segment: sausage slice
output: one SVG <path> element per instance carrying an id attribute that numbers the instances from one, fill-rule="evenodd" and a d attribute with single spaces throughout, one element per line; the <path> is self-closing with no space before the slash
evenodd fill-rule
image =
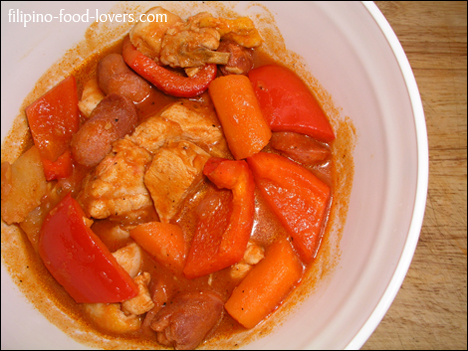
<path id="1" fill-rule="evenodd" d="M 157 340 L 161 345 L 177 349 L 184 350 L 194 349 L 202 342 L 207 334 L 217 325 L 221 318 L 224 304 L 220 297 L 215 293 L 209 290 L 203 290 L 184 293 L 176 295 L 167 305 L 166 307 L 162 308 L 153 321 L 151 327 L 157 334 Z"/>
<path id="2" fill-rule="evenodd" d="M 112 143 L 133 131 L 138 122 L 137 111 L 133 103 L 129 98 L 116 94 L 110 94 L 103 99 L 93 111 L 90 117 L 81 127 L 73 137 L 71 145 L 72 153 L 76 162 L 87 167 L 95 167 L 111 150 Z"/>

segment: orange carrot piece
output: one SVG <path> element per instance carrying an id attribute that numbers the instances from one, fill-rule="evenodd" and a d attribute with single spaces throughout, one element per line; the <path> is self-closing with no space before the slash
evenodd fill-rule
<path id="1" fill-rule="evenodd" d="M 230 315 L 246 328 L 252 328 L 259 323 L 279 306 L 291 291 L 298 283 L 302 277 L 303 271 L 303 267 L 299 259 L 293 250 L 287 239 L 280 239 L 272 245 L 266 254 L 265 258 L 257 264 L 235 290 L 224 306 Z"/>
<path id="2" fill-rule="evenodd" d="M 158 262 L 169 268 L 175 272 L 182 272 L 185 265 L 186 253 L 186 245 L 182 229 L 177 225 L 168 223 L 156 222 L 149 222 L 138 226 L 130 231 L 130 236 L 146 251 Z"/>
<path id="3" fill-rule="evenodd" d="M 268 143 L 271 137 L 271 131 L 263 116 L 258 102 L 249 79 L 243 75 L 230 75 L 221 77 L 212 81 L 209 87 L 209 93 L 214 105 L 220 121 L 231 152 L 237 160 L 249 157 L 263 149 Z"/>

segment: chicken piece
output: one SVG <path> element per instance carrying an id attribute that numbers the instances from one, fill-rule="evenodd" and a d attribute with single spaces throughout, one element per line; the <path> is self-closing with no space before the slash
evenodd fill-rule
<path id="1" fill-rule="evenodd" d="M 211 16 L 205 16 L 198 19 L 197 26 L 202 29 L 205 28 L 216 28 L 222 39 L 228 40 L 229 39 L 242 46 L 248 48 L 252 48 L 260 46 L 262 42 L 261 38 L 251 19 L 247 17 L 242 17 L 232 20 L 221 18 L 215 18 Z"/>
<path id="2" fill-rule="evenodd" d="M 92 112 L 100 102 L 104 99 L 105 95 L 104 94 L 99 87 L 98 83 L 96 79 L 90 79 L 84 84 L 83 91 L 81 99 L 78 104 L 79 109 L 86 118 L 90 117 Z"/>
<path id="3" fill-rule="evenodd" d="M 91 228 L 96 235 L 98 235 L 102 242 L 107 246 L 109 250 L 115 254 L 119 249 L 127 247 L 132 241 L 129 230 L 135 226 L 136 224 L 122 222 L 102 220 L 96 220 Z M 128 250 L 128 254 L 132 252 L 132 250 Z M 134 274 L 136 275 L 139 271 Z"/>
<path id="4" fill-rule="evenodd" d="M 172 217 L 176 214 L 182 202 L 190 191 L 200 183 L 202 179 L 202 171 L 204 166 L 210 155 L 193 143 L 186 141 L 180 141 L 178 142 L 173 142 L 162 148 L 155 154 L 151 164 L 145 175 L 144 181 L 146 186 L 149 190 L 155 207 L 161 221 L 168 223 Z"/>
<path id="5" fill-rule="evenodd" d="M 265 256 L 263 247 L 257 244 L 252 241 L 249 241 L 243 259 L 239 262 L 231 267 L 231 272 L 230 274 L 233 279 L 240 279 L 244 278 L 253 267 L 255 265 L 262 260 Z"/>
<path id="6" fill-rule="evenodd" d="M 126 315 L 121 309 L 121 303 L 84 303 L 82 305 L 84 311 L 95 325 L 99 328 L 107 332 L 119 334 L 123 334 L 136 331 L 141 327 L 141 318 L 136 315 Z"/>
<path id="7" fill-rule="evenodd" d="M 214 109 L 204 108 L 195 102 L 187 101 L 183 101 L 174 104 L 161 113 L 161 117 L 176 123 L 180 126 L 182 133 L 180 139 L 191 141 L 209 152 L 213 149 L 222 150 L 223 146 L 227 148 L 224 137 L 215 113 Z"/>
<path id="8" fill-rule="evenodd" d="M 168 140 L 172 140 L 176 141 L 181 139 L 182 129 L 178 123 L 164 118 L 159 115 L 155 115 L 147 119 L 138 126 L 129 138 L 131 141 L 153 154 L 157 152 L 166 142 Z"/>
<path id="9" fill-rule="evenodd" d="M 195 76 L 202 68 L 203 67 L 188 67 L 190 68 L 185 68 L 184 70 L 187 76 L 190 77 L 190 78 Z"/>
<path id="10" fill-rule="evenodd" d="M 137 285 L 140 293 L 135 297 L 120 303 L 86 303 L 82 304 L 84 312 L 88 315 L 92 322 L 99 328 L 107 332 L 123 334 L 139 330 L 143 320 L 139 316 L 151 310 L 154 306 L 148 288 L 151 278 L 149 272 L 145 272 L 135 277 L 134 281 Z"/>
<path id="11" fill-rule="evenodd" d="M 179 294 L 174 297 L 171 302 L 161 309 L 152 322 L 151 327 L 157 334 L 157 340 L 161 345 L 182 350 L 188 350 L 193 349 L 199 345 L 210 331 L 216 327 L 222 316 L 224 303 L 218 295 L 211 291 L 207 290 Z"/>
<path id="12" fill-rule="evenodd" d="M 244 278 L 245 278 L 252 268 L 252 266 L 248 264 L 244 261 L 242 261 L 235 264 L 231 267 L 230 274 L 231 278 L 235 280 L 240 280 Z"/>
<path id="13" fill-rule="evenodd" d="M 162 41 L 167 29 L 175 25 L 183 22 L 180 17 L 168 11 L 161 7 L 155 7 L 146 12 L 145 16 L 146 22 L 138 22 L 132 29 L 129 35 L 131 43 L 142 53 L 152 59 L 159 64 L 159 59 Z"/>
<path id="14" fill-rule="evenodd" d="M 229 59 L 229 53 L 220 53 L 215 51 L 219 45 L 221 36 L 216 28 L 210 27 L 200 28 L 199 24 L 202 19 L 206 17 L 212 18 L 212 15 L 206 12 L 203 12 L 189 18 L 186 23 L 178 23 L 167 30 L 161 45 L 160 60 L 162 64 L 174 67 L 183 67 L 181 68 L 203 66 L 208 63 L 217 64 L 226 64 Z"/>
<path id="15" fill-rule="evenodd" d="M 140 315 L 145 313 L 151 310 L 155 305 L 152 300 L 148 288 L 148 286 L 151 280 L 151 276 L 148 272 L 144 272 L 144 273 L 134 278 L 134 282 L 138 285 L 139 292 L 137 296 L 123 302 L 121 308 L 124 313 L 128 315 Z"/>
<path id="16" fill-rule="evenodd" d="M 108 236 L 108 240 L 112 240 L 115 242 L 116 242 L 131 238 L 130 237 L 130 235 L 129 230 L 123 228 L 119 225 L 117 225 L 109 232 Z"/>
<path id="17" fill-rule="evenodd" d="M 132 278 L 135 278 L 140 271 L 143 263 L 142 258 L 142 252 L 140 247 L 136 243 L 132 243 L 112 253 L 114 257 L 115 257 L 117 261 Z"/>
<path id="18" fill-rule="evenodd" d="M 227 64 L 219 67 L 223 75 L 236 74 L 242 74 L 246 75 L 252 69 L 254 64 L 253 57 L 253 49 L 246 48 L 230 40 L 222 40 L 217 52 L 230 52 L 230 58 Z"/>
<path id="19" fill-rule="evenodd" d="M 246 17 L 230 20 L 222 18 L 214 18 L 209 12 L 202 12 L 194 16 L 189 17 L 185 23 L 179 17 L 160 7 L 156 7 L 145 13 L 147 20 L 152 16 L 153 21 L 138 22 L 130 32 L 130 42 L 142 53 L 160 64 L 183 68 L 200 67 L 208 63 L 226 65 L 231 55 L 228 51 L 222 52 L 217 51 L 221 37 L 233 40 L 238 44 L 248 48 L 258 47 L 262 40 L 252 21 Z"/>
<path id="20" fill-rule="evenodd" d="M 95 169 L 84 179 L 82 189 L 77 198 L 87 215 L 97 219 L 112 218 L 127 216 L 129 220 L 136 219 L 152 207 L 152 201 L 149 193 L 144 184 L 144 174 L 147 166 L 151 160 L 151 155 L 144 149 L 136 145 L 126 137 L 115 142 L 111 153 L 107 155 Z"/>
<path id="21" fill-rule="evenodd" d="M 213 108 L 209 108 L 192 101 L 185 100 L 171 105 L 158 114 L 149 118 L 138 126 L 130 138 L 133 142 L 153 153 L 157 152 L 166 142 L 171 141 L 187 140 L 196 144 L 214 156 L 225 157 L 227 152 L 228 148 Z"/>
<path id="22" fill-rule="evenodd" d="M 249 241 L 243 259 L 246 263 L 252 265 L 252 266 L 258 264 L 265 256 L 263 247 L 253 242 L 254 241 Z"/>

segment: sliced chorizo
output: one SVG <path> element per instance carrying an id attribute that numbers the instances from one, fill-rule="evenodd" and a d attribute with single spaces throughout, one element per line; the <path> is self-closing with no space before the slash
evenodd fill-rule
<path id="1" fill-rule="evenodd" d="M 113 53 L 115 54 L 110 54 L 100 60 L 97 69 L 98 84 L 102 91 L 107 94 L 116 93 L 127 97 L 131 100 L 136 103 L 142 102 L 144 100 L 151 94 L 152 90 L 150 84 L 131 70 L 124 61 L 122 56 L 119 54 Z"/>
<path id="2" fill-rule="evenodd" d="M 76 162 L 87 167 L 92 167 L 97 165 L 111 150 L 112 143 L 133 131 L 138 122 L 137 111 L 133 103 L 129 98 L 116 94 L 110 94 L 103 99 L 93 111 L 90 117 L 81 127 L 73 137 L 71 145 L 73 155 Z"/>
<path id="3" fill-rule="evenodd" d="M 157 332 L 157 340 L 162 346 L 173 347 L 176 349 L 185 350 L 193 349 L 201 343 L 209 332 L 215 328 L 220 320 L 224 309 L 224 304 L 220 297 L 215 293 L 209 290 L 195 291 L 178 294 L 163 308 L 159 312 L 152 321 L 151 328 Z"/>

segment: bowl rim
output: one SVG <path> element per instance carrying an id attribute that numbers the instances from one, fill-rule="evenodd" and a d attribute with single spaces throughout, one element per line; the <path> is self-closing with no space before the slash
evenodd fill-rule
<path id="1" fill-rule="evenodd" d="M 360 349 L 375 330 L 387 312 L 395 298 L 405 278 L 415 252 L 423 222 L 426 204 L 429 173 L 429 157 L 427 131 L 424 111 L 418 87 L 412 69 L 402 46 L 389 23 L 375 3 L 371 1 L 361 1 L 364 6 L 379 27 L 392 50 L 399 66 L 407 88 L 414 119 L 416 134 L 417 158 L 417 173 L 415 198 L 410 226 L 403 250 L 394 273 L 382 297 L 367 320 L 354 337 L 344 349 Z"/>

